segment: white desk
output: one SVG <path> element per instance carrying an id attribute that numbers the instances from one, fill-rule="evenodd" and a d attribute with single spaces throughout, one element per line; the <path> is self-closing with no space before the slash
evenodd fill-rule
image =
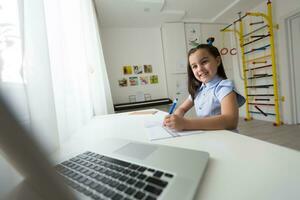
<path id="1" fill-rule="evenodd" d="M 291 200 L 300 200 L 300 152 L 241 135 L 228 131 L 223 130 L 221 131 L 209 131 L 196 135 L 188 136 L 156 141 L 154 143 L 205 151 L 209 152 L 210 158 L 207 170 L 203 181 L 199 188 L 196 199 L 207 200 L 280 200 L 286 199 Z M 129 115 L 126 113 L 97 117 L 94 119 L 62 146 L 64 147 L 54 154 L 54 158 L 59 160 L 68 157 L 73 156 L 84 151 L 89 150 L 97 152 L 97 145 L 99 140 L 110 137 L 119 138 L 123 138 L 152 143 L 148 140 L 144 123 L 145 119 L 151 117 L 151 115 Z"/>

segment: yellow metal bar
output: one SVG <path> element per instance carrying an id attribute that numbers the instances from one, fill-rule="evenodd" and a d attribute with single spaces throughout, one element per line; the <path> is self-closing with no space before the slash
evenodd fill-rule
<path id="1" fill-rule="evenodd" d="M 272 67 L 273 75 L 272 77 L 273 81 L 274 97 L 276 120 L 275 125 L 281 125 L 280 115 L 279 104 L 279 97 L 278 92 L 277 77 L 276 64 L 274 38 L 273 24 L 272 13 L 272 6 L 270 1 L 269 0 L 267 4 L 268 10 L 268 14 L 266 15 L 262 13 L 247 13 L 247 15 L 254 16 L 260 16 L 265 18 L 268 24 L 270 36 L 270 45 L 271 53 Z"/>
<path id="2" fill-rule="evenodd" d="M 270 25 L 270 21 L 269 16 L 266 15 L 266 14 L 258 12 L 248 12 L 245 14 L 252 16 L 260 17 L 258 16 L 264 17 L 267 21 L 268 25 Z M 272 22 L 271 23 L 272 25 Z"/>
<path id="3" fill-rule="evenodd" d="M 249 108 L 249 101 L 247 88 L 248 82 L 247 84 L 246 71 L 246 62 L 244 52 L 245 52 L 244 45 L 243 28 L 242 20 L 240 19 L 239 21 L 240 25 L 239 27 L 240 31 L 239 31 L 235 29 L 229 29 L 221 30 L 221 32 L 234 32 L 239 38 L 241 50 L 242 59 L 243 75 L 244 83 L 244 87 L 246 102 L 246 116 L 245 120 L 250 120 L 252 119 L 250 115 Z"/>
<path id="4" fill-rule="evenodd" d="M 250 115 L 249 108 L 249 102 L 248 91 L 247 89 L 248 83 L 246 75 L 246 60 L 244 52 L 245 52 L 244 44 L 243 29 L 243 23 L 241 19 L 239 21 L 239 35 L 241 51 L 242 59 L 243 74 L 244 82 L 244 89 L 246 101 L 246 116 L 245 120 L 250 120 L 252 119 Z"/>
<path id="5" fill-rule="evenodd" d="M 268 7 L 268 19 L 270 35 L 270 44 L 271 54 L 272 64 L 273 76 L 274 94 L 275 107 L 276 119 L 276 125 L 280 125 L 281 124 L 279 106 L 279 98 L 278 91 L 277 78 L 276 61 L 275 54 L 274 35 L 272 17 L 272 5 L 270 1 L 267 3 Z"/>

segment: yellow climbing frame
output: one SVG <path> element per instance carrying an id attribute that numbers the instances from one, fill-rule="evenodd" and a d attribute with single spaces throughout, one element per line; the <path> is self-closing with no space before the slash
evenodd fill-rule
<path id="1" fill-rule="evenodd" d="M 269 55 L 258 58 L 252 59 L 251 61 L 258 60 L 263 59 L 261 58 L 271 57 L 272 65 L 272 69 L 273 77 L 272 75 L 273 84 L 274 96 L 275 112 L 275 116 L 276 116 L 274 125 L 278 126 L 282 124 L 280 117 L 279 101 L 279 97 L 277 79 L 276 60 L 275 56 L 274 33 L 274 27 L 278 28 L 278 26 L 274 26 L 273 24 L 272 13 L 272 4 L 270 0 L 268 0 L 267 5 L 267 15 L 263 13 L 257 12 L 250 12 L 246 13 L 243 17 L 239 17 L 241 18 L 233 23 L 239 22 L 239 31 L 231 29 L 228 29 L 232 24 L 221 30 L 221 32 L 233 32 L 237 34 L 239 38 L 241 50 L 242 60 L 243 73 L 244 83 L 244 87 L 246 99 L 246 116 L 245 120 L 250 120 L 252 119 L 250 115 L 249 108 L 249 103 L 248 92 L 247 88 L 248 84 L 246 74 L 246 63 L 251 60 L 246 61 L 244 51 L 244 41 L 243 26 L 242 19 L 247 16 L 263 17 L 266 21 L 269 29 L 270 39 L 270 46 L 271 54 Z"/>

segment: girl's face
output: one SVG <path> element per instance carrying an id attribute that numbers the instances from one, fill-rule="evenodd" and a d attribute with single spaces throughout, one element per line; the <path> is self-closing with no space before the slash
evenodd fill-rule
<path id="1" fill-rule="evenodd" d="M 213 79 L 214 77 L 217 73 L 217 69 L 221 62 L 221 58 L 219 57 L 216 58 L 212 55 L 205 49 L 198 49 L 196 52 L 192 53 L 189 57 L 189 63 L 193 72 L 194 75 L 197 80 L 203 83 L 206 83 Z"/>

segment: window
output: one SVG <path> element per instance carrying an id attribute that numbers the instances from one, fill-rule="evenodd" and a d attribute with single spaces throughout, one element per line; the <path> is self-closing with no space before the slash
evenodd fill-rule
<path id="1" fill-rule="evenodd" d="M 18 4 L 17 0 L 1 0 L 0 3 L 0 81 L 10 83 L 21 83 L 23 82 L 21 74 L 22 64 L 22 44 L 20 28 L 20 24 L 18 8 Z"/>

